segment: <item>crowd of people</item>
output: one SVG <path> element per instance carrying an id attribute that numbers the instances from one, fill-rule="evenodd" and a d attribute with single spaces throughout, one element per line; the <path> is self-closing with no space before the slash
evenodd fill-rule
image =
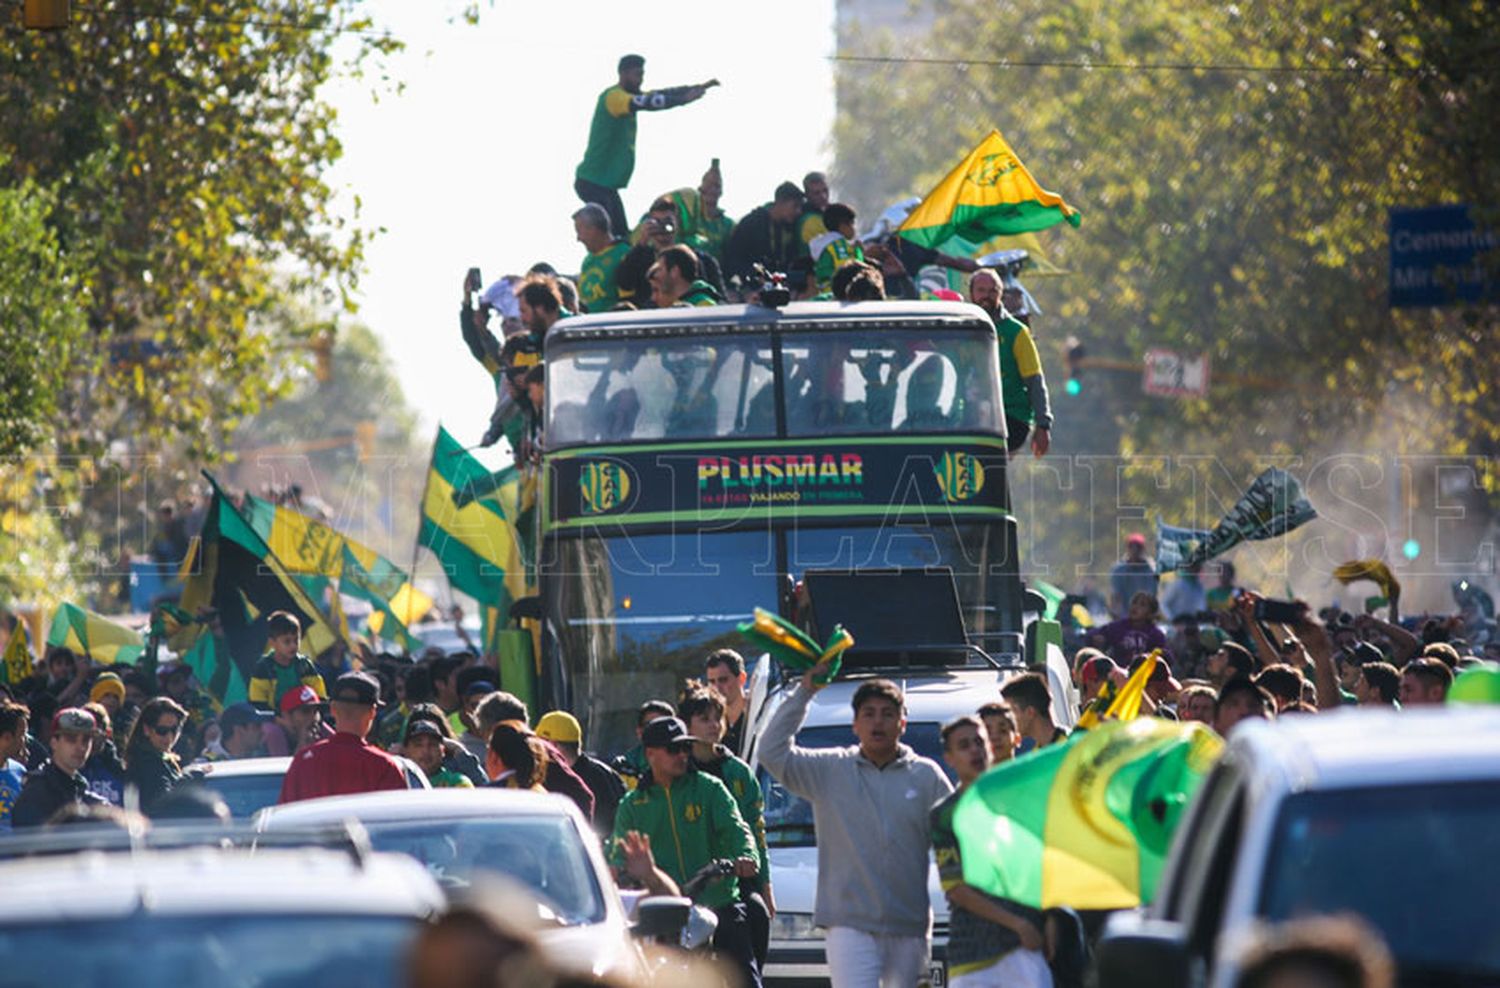
<path id="1" fill-rule="evenodd" d="M 269 615 L 267 650 L 250 675 L 247 700 L 222 707 L 181 663 L 167 663 L 151 678 L 144 669 L 100 666 L 64 648 L 52 648 L 34 676 L 0 692 L 0 827 L 25 829 L 106 804 L 169 818 L 183 807 L 172 799 L 199 763 L 269 754 L 295 755 L 281 790 L 281 801 L 408 786 L 396 753 L 411 758 L 438 787 L 495 786 L 561 793 L 574 801 L 599 832 L 621 881 L 671 894 L 711 860 L 730 859 L 736 868 L 699 895 L 720 917 L 714 945 L 750 985 L 758 983 L 776 903 L 767 858 L 761 789 L 754 772 L 736 754 L 746 726 L 746 664 L 737 652 L 722 649 L 705 657 L 702 680 L 684 682 L 678 697 L 644 697 L 637 718 L 638 745 L 626 752 L 588 752 L 578 719 L 558 709 L 534 718 L 523 701 L 497 688 L 498 672 L 472 651 L 380 656 L 329 681 L 301 650 L 301 628 L 293 614 Z M 819 682 L 806 676 L 761 731 L 757 758 L 778 782 L 811 803 L 818 823 L 819 879 L 816 922 L 827 929 L 829 965 L 851 984 L 902 983 L 928 956 L 927 861 L 934 852 L 952 907 L 948 958 L 956 983 L 1046 985 L 1078 967 L 1078 922 L 1064 911 L 1043 914 L 966 887 L 951 823 L 955 794 L 990 766 L 1067 739 L 1068 730 L 1054 721 L 1054 687 L 1040 667 L 1016 676 L 941 730 L 944 769 L 902 743 L 906 706 L 899 686 L 885 679 L 864 680 L 852 697 L 851 726 L 857 743 L 847 748 L 804 750 L 793 741 Z M 1201 722 L 1227 737 L 1243 719 L 1306 715 L 1347 705 L 1410 707 L 1444 703 L 1456 677 L 1500 653 L 1490 599 L 1466 583 L 1455 613 L 1397 620 L 1298 605 L 1294 619 L 1275 623 L 1258 617 L 1261 595 L 1233 586 L 1214 596 L 1222 608 L 1179 614 L 1166 633 L 1153 592 L 1135 589 L 1118 621 L 1073 631 L 1072 684 L 1082 705 L 1103 707 L 1136 667 L 1153 663 L 1144 701 L 1146 714 Z M 1139 562 L 1138 542 L 1132 538 L 1125 563 Z"/>

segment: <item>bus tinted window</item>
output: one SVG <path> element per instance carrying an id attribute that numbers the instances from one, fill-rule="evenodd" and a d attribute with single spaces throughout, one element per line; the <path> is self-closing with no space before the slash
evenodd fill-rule
<path id="1" fill-rule="evenodd" d="M 972 332 L 916 334 L 862 330 L 788 335 L 783 340 L 782 369 L 785 379 L 788 435 L 795 436 L 906 431 L 1000 431 L 1000 406 L 993 335 Z"/>
<path id="2" fill-rule="evenodd" d="M 690 339 L 621 340 L 568 346 L 548 355 L 548 385 L 549 419 L 546 431 L 548 445 L 554 448 L 570 444 L 728 437 L 775 436 L 776 426 L 769 340 L 699 337 Z"/>

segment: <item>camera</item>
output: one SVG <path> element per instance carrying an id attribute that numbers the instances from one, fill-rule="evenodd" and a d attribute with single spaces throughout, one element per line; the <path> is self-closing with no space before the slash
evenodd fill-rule
<path id="1" fill-rule="evenodd" d="M 760 306 L 768 308 L 782 308 L 791 302 L 791 292 L 787 284 L 786 275 L 779 272 L 769 272 L 763 265 L 757 264 L 752 267 L 752 282 L 759 281 L 761 285 L 759 292 Z"/>

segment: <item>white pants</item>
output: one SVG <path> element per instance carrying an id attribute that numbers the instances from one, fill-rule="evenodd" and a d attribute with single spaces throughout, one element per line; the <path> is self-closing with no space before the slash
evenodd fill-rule
<path id="1" fill-rule="evenodd" d="M 1054 980 L 1042 952 L 1017 948 L 1007 953 L 995 964 L 980 970 L 950 977 L 950 988 L 1052 988 Z"/>
<path id="2" fill-rule="evenodd" d="M 827 930 L 826 953 L 833 988 L 912 988 L 925 977 L 928 958 L 928 942 L 926 936 L 901 936 L 871 933 L 846 927 L 834 927 Z"/>

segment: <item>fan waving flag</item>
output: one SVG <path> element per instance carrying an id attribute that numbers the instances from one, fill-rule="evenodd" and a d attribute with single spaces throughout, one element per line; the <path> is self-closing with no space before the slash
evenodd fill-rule
<path id="1" fill-rule="evenodd" d="M 1065 221 L 1077 228 L 1082 215 L 1056 194 L 1043 189 L 997 131 L 992 131 L 908 216 L 896 233 L 908 240 L 932 249 L 956 236 L 978 244 L 999 235 L 1013 235 L 1045 229 Z"/>
<path id="2" fill-rule="evenodd" d="M 1152 900 L 1170 841 L 1185 806 L 1223 749 L 1222 739 L 1202 725 L 1144 718 L 1111 722 L 992 769 L 970 785 L 954 812 L 954 828 L 960 847 L 965 882 L 985 892 L 1036 908 L 1129 909 Z"/>

